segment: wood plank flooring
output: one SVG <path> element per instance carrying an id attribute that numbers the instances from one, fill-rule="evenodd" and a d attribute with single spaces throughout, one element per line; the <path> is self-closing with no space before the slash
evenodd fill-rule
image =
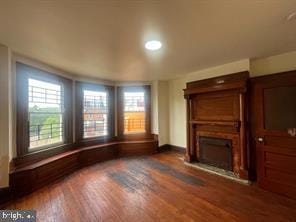
<path id="1" fill-rule="evenodd" d="M 36 209 L 38 221 L 84 221 L 125 221 L 129 222 L 138 221 L 142 222 L 147 221 L 211 221 L 261 221 L 296 221 L 296 201 L 282 196 L 265 191 L 255 186 L 245 185 L 192 168 L 183 164 L 180 154 L 173 152 L 166 152 L 146 157 L 124 158 L 97 164 L 80 170 L 29 195 L 7 204 L 4 209 Z"/>

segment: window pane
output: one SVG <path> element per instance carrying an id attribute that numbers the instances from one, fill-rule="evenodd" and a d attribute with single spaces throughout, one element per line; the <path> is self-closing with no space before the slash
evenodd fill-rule
<path id="1" fill-rule="evenodd" d="M 266 89 L 264 91 L 264 107 L 265 125 L 265 129 L 274 130 L 286 131 L 290 128 L 296 128 L 296 103 L 294 102 L 296 97 L 296 87 L 294 86 L 292 87 L 281 87 Z"/>
<path id="2" fill-rule="evenodd" d="M 132 133 L 145 132 L 145 99 L 144 92 L 124 92 L 124 133 Z"/>
<path id="3" fill-rule="evenodd" d="M 83 111 L 84 127 L 84 131 L 83 138 L 88 138 L 95 137 L 104 136 L 108 135 L 108 107 L 107 92 L 103 92 L 95 91 L 84 90 L 84 100 L 83 105 L 84 103 Z"/>
<path id="4" fill-rule="evenodd" d="M 29 97 L 29 128 L 30 142 L 29 149 L 32 149 L 52 144 L 59 143 L 63 142 L 63 98 L 62 87 L 58 84 L 54 84 L 30 78 L 29 81 L 29 91 L 28 89 Z"/>

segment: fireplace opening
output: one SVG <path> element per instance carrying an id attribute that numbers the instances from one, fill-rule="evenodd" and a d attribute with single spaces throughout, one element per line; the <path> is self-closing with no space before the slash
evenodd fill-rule
<path id="1" fill-rule="evenodd" d="M 207 164 L 212 166 L 230 171 L 232 171 L 232 141 L 227 139 L 214 138 L 208 137 L 199 137 L 199 161 L 202 163 Z"/>

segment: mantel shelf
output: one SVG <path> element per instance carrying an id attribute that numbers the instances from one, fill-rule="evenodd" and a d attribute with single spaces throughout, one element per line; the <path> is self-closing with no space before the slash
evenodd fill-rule
<path id="1" fill-rule="evenodd" d="M 240 121 L 207 121 L 195 120 L 191 120 L 190 122 L 191 124 L 204 125 L 212 125 L 227 126 L 231 126 L 237 128 L 240 126 Z"/>

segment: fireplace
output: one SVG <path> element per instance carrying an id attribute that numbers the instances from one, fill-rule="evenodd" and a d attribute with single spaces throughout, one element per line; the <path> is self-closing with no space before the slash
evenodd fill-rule
<path id="1" fill-rule="evenodd" d="M 199 161 L 206 164 L 219 168 L 221 168 L 225 170 L 232 171 L 232 144 L 231 140 L 227 139 L 216 138 L 206 137 L 200 137 L 199 140 Z"/>
<path id="2" fill-rule="evenodd" d="M 187 120 L 187 145 L 185 159 L 187 162 L 200 163 L 229 171 L 235 176 L 242 179 L 248 179 L 249 175 L 249 160 L 248 156 L 249 150 L 247 140 L 249 131 L 247 127 L 248 115 L 248 110 L 246 106 L 248 100 L 247 96 L 249 72 L 243 72 L 210 79 L 203 80 L 187 83 L 183 93 L 186 100 Z"/>

